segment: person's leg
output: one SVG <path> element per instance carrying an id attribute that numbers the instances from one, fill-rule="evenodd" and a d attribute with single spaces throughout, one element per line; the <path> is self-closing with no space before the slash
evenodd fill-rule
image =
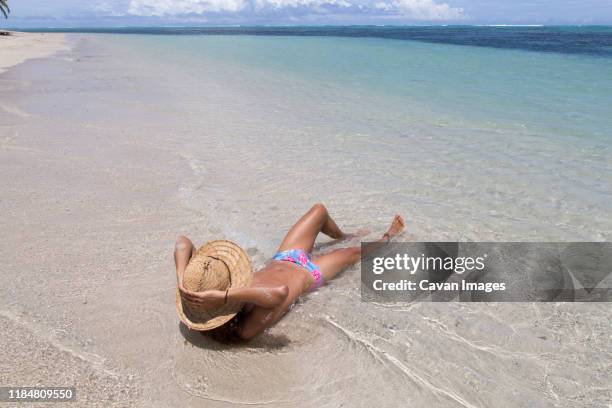
<path id="1" fill-rule="evenodd" d="M 291 227 L 278 249 L 280 251 L 292 249 L 301 249 L 307 252 L 311 252 L 317 236 L 320 231 L 333 238 L 340 239 L 345 237 L 346 235 L 336 224 L 329 214 L 325 206 L 319 203 L 314 205 L 309 211 L 300 218 L 296 224 Z"/>
<path id="2" fill-rule="evenodd" d="M 361 257 L 361 247 L 350 247 L 335 250 L 325 255 L 313 258 L 313 261 L 320 269 L 325 282 L 337 276 L 339 272 L 357 263 Z M 400 233 L 404 229 L 405 221 L 400 215 L 396 215 L 387 231 L 377 242 L 383 243 L 388 241 Z"/>
<path id="3" fill-rule="evenodd" d="M 361 252 L 361 247 L 349 247 L 347 248 L 337 249 L 325 255 L 318 257 L 314 257 L 313 262 L 320 268 L 324 283 L 334 278 L 341 271 L 355 264 L 360 260 Z"/>

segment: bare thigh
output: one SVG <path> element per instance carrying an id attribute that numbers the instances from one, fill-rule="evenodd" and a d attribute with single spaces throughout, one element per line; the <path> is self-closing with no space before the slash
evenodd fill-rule
<path id="1" fill-rule="evenodd" d="M 311 252 L 315 241 L 327 217 L 327 209 L 322 205 L 316 204 L 297 221 L 289 230 L 279 247 L 279 252 L 291 249 L 301 249 L 307 252 Z"/>
<path id="2" fill-rule="evenodd" d="M 361 251 L 361 247 L 349 247 L 335 250 L 325 255 L 314 257 L 313 261 L 320 269 L 325 281 L 331 280 L 343 270 L 357 263 L 360 259 Z"/>

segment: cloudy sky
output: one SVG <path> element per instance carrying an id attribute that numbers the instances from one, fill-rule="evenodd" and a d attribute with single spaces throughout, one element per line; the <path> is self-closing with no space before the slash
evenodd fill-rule
<path id="1" fill-rule="evenodd" d="M 15 26 L 96 26 L 119 25 L 154 25 L 183 24 L 187 25 L 258 24 L 442 24 L 450 23 L 473 24 L 487 23 L 530 24 L 612 24 L 612 0 L 58 0 L 52 1 L 30 0 L 8 0 L 13 12 L 9 21 L 0 23 Z"/>

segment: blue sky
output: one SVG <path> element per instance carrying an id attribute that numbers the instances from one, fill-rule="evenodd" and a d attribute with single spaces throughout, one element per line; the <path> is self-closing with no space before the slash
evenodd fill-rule
<path id="1" fill-rule="evenodd" d="M 13 11 L 9 22 L 0 23 L 14 27 L 39 26 L 94 26 L 117 25 L 163 25 L 280 24 L 467 24 L 612 24 L 612 0 L 377 0 L 57 0 L 50 2 L 35 0 L 8 0 Z"/>

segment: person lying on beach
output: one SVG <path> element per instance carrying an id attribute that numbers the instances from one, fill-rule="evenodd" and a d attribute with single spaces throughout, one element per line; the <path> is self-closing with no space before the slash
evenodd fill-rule
<path id="1" fill-rule="evenodd" d="M 191 329 L 210 332 L 226 340 L 249 340 L 278 322 L 300 295 L 316 289 L 335 277 L 343 270 L 357 263 L 361 256 L 361 246 L 338 249 L 326 254 L 312 257 L 311 253 L 317 236 L 320 232 L 334 239 L 341 240 L 364 236 L 368 231 L 361 231 L 354 234 L 347 234 L 338 227 L 323 204 L 315 204 L 290 229 L 269 264 L 255 273 L 251 272 L 249 258 L 240 247 L 229 241 L 212 241 L 196 251 L 192 242 L 186 236 L 180 236 L 176 243 L 174 253 L 178 286 L 177 297 L 177 310 L 182 321 Z M 405 222 L 401 215 L 396 215 L 387 231 L 377 242 L 387 242 L 404 230 Z"/>

